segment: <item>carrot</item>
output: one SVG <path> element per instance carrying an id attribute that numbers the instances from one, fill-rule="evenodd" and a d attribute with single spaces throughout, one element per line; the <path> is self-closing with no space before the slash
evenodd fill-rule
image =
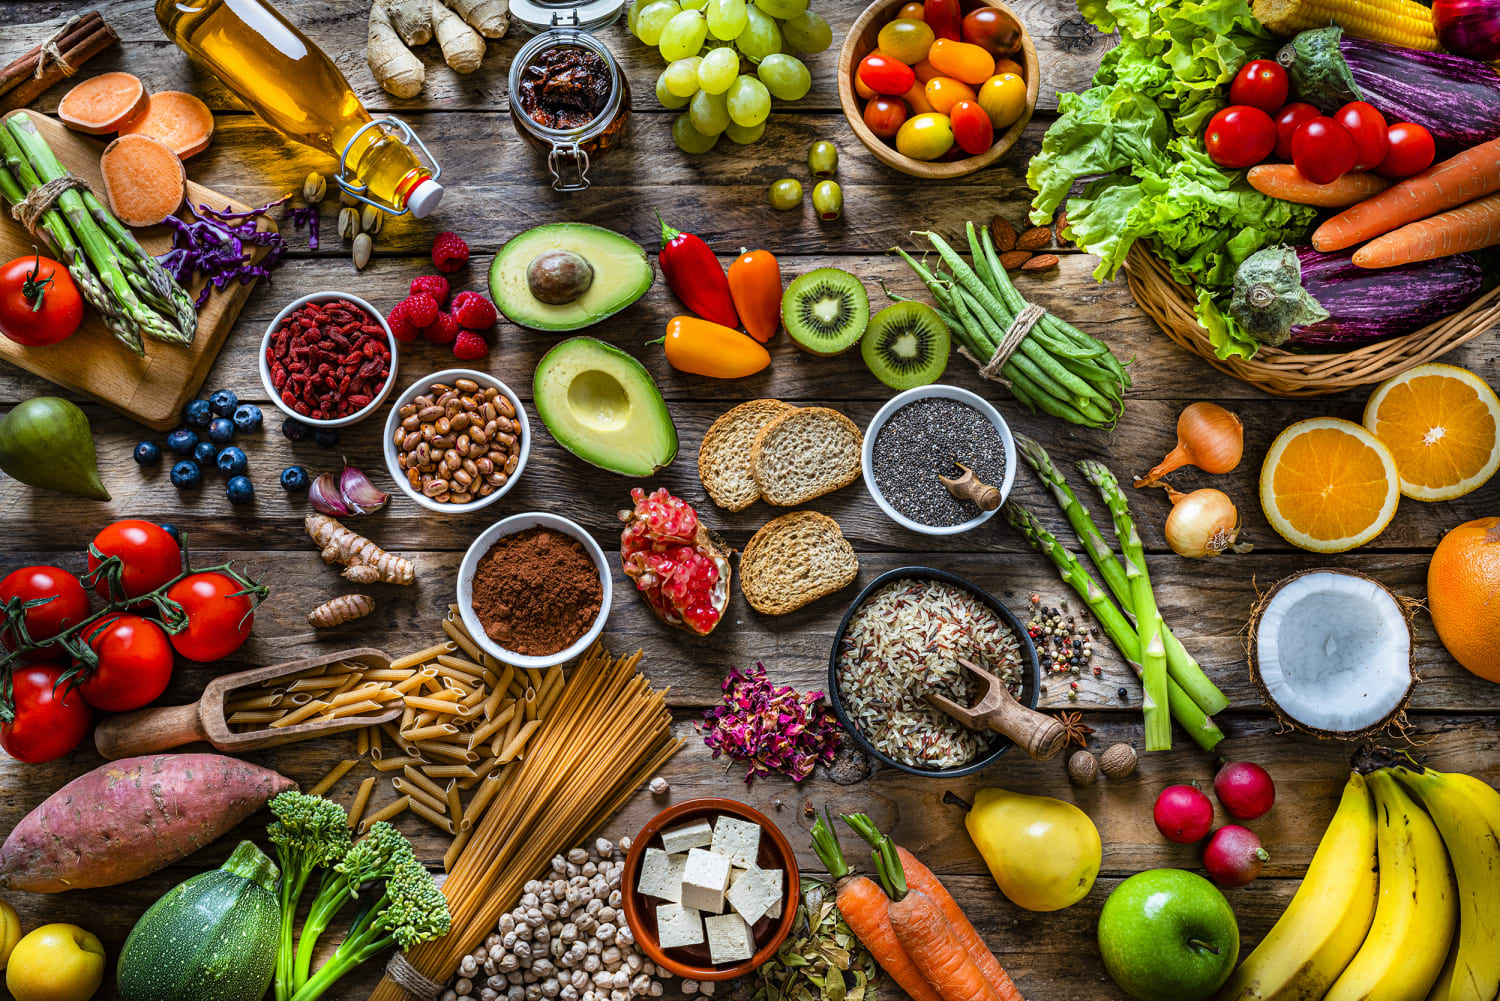
<path id="1" fill-rule="evenodd" d="M 1355 265 L 1365 268 L 1384 268 L 1449 256 L 1500 244 L 1500 194 L 1494 194 L 1466 204 L 1459 208 L 1418 221 L 1374 239 L 1354 253 L 1352 260 Z"/>
<path id="2" fill-rule="evenodd" d="M 116 217 L 128 226 L 141 227 L 157 225 L 180 208 L 185 196 L 185 173 L 180 159 L 164 144 L 148 136 L 131 134 L 118 137 L 105 148 L 100 163 L 110 207 Z"/>
<path id="3" fill-rule="evenodd" d="M 164 143 L 180 158 L 185 160 L 207 148 L 214 132 L 214 119 L 208 107 L 194 95 L 178 91 L 164 91 L 150 95 L 144 115 L 120 127 L 120 134 L 140 134 L 152 137 Z"/>
<path id="4" fill-rule="evenodd" d="M 1361 172 L 1346 174 L 1330 184 L 1319 184 L 1309 181 L 1292 164 L 1262 164 L 1249 168 L 1248 179 L 1253 188 L 1265 195 L 1294 203 L 1329 208 L 1341 208 L 1349 206 L 1376 195 L 1390 186 L 1390 182 L 1373 173 Z"/>
<path id="5" fill-rule="evenodd" d="M 150 98 L 141 80 L 130 73 L 116 71 L 104 73 L 81 82 L 73 87 L 60 101 L 57 112 L 59 119 L 72 130 L 96 135 L 114 132 L 146 110 Z"/>
<path id="6" fill-rule="evenodd" d="M 1311 241 L 1315 249 L 1324 252 L 1341 250 L 1470 201 L 1500 191 L 1500 138 L 1471 148 L 1352 207 L 1325 222 L 1314 232 Z"/>

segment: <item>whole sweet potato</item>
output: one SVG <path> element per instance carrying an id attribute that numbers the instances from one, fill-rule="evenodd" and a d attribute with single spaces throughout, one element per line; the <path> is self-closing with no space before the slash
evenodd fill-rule
<path id="1" fill-rule="evenodd" d="M 0 886 L 40 893 L 115 885 L 145 876 L 206 846 L 266 804 L 276 794 L 297 787 L 293 781 L 273 771 L 231 757 L 214 754 L 161 754 L 110 761 L 62 787 L 16 824 L 0 848 Z"/>

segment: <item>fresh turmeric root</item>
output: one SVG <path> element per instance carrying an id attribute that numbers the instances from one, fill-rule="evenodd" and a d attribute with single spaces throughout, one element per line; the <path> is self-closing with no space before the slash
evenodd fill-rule
<path id="1" fill-rule="evenodd" d="M 471 73 L 479 68 L 484 57 L 486 49 L 485 39 L 456 13 L 439 0 L 430 0 L 434 32 L 447 65 L 456 72 L 463 74 Z"/>
<path id="2" fill-rule="evenodd" d="M 320 549 L 326 563 L 339 563 L 349 568 L 344 574 L 346 578 L 361 583 L 382 582 L 410 585 L 414 580 L 414 565 L 411 561 L 387 552 L 368 539 L 346 528 L 334 518 L 321 514 L 308 514 L 305 519 L 305 528 L 309 536 Z"/>
<path id="3" fill-rule="evenodd" d="M 421 61 L 404 43 L 394 22 L 393 0 L 373 0 L 369 16 L 367 43 L 367 62 L 375 79 L 385 90 L 398 97 L 408 98 L 416 96 L 421 90 L 425 81 L 425 69 Z M 427 6 L 427 13 L 430 22 L 431 8 Z"/>
<path id="4" fill-rule="evenodd" d="M 333 628 L 345 623 L 367 616 L 375 609 L 373 599 L 364 594 L 352 594 L 338 597 L 316 607 L 308 615 L 308 622 L 316 628 Z"/>

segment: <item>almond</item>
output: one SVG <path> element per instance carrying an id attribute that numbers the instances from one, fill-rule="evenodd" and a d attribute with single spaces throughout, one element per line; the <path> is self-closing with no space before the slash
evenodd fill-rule
<path id="1" fill-rule="evenodd" d="M 1052 233 L 1050 228 L 1045 226 L 1038 226 L 1027 230 L 1018 237 L 1015 246 L 1017 250 L 1036 250 L 1049 246 L 1052 242 Z"/>
<path id="2" fill-rule="evenodd" d="M 1060 212 L 1056 218 L 1055 227 L 1056 240 L 1059 246 L 1065 245 L 1069 242 L 1063 235 L 1067 225 L 1067 221 L 1065 212 Z"/>
<path id="3" fill-rule="evenodd" d="M 1022 270 L 1029 271 L 1041 271 L 1055 268 L 1059 263 L 1059 256 L 1051 254 L 1045 254 L 1033 257 L 1021 266 Z"/>
<path id="4" fill-rule="evenodd" d="M 991 221 L 991 230 L 997 251 L 1003 254 L 1012 251 L 1016 248 L 1017 235 L 1015 227 L 1008 220 L 996 215 Z"/>
<path id="5" fill-rule="evenodd" d="M 1007 271 L 1014 271 L 1021 268 L 1029 262 L 1033 256 L 1029 251 L 1019 250 L 1014 250 L 1001 254 L 999 258 L 1002 267 Z"/>

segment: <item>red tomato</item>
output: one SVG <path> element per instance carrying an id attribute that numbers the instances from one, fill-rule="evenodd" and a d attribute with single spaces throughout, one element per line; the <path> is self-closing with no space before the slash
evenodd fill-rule
<path id="1" fill-rule="evenodd" d="M 8 602 L 17 598 L 27 602 L 46 599 L 45 603 L 27 609 L 22 617 L 27 636 L 36 643 L 56 636 L 66 628 L 84 620 L 90 613 L 88 593 L 74 576 L 55 566 L 39 565 L 17 569 L 0 581 L 0 602 Z M 38 649 L 31 655 L 31 659 L 61 659 L 65 653 L 58 647 Z M 19 637 L 7 632 L 7 643 L 19 647 Z"/>
<path id="2" fill-rule="evenodd" d="M 154 621 L 130 614 L 121 614 L 90 625 L 86 631 L 86 638 L 98 658 L 97 664 L 78 687 L 85 702 L 97 709 L 112 712 L 127 711 L 142 707 L 160 696 L 167 686 L 173 669 L 172 647 L 164 629 Z"/>
<path id="3" fill-rule="evenodd" d="M 249 635 L 253 621 L 252 603 L 248 596 L 236 593 L 242 590 L 241 585 L 222 573 L 208 572 L 194 574 L 173 585 L 167 592 L 168 599 L 180 605 L 187 614 L 189 623 L 186 629 L 171 635 L 171 645 L 183 656 L 195 661 L 206 662 L 218 660 L 236 651 Z"/>
<path id="4" fill-rule="evenodd" d="M 961 34 L 962 12 L 959 0 L 924 0 L 924 20 L 933 30 L 937 39 L 959 40 Z"/>
<path id="5" fill-rule="evenodd" d="M 1246 63 L 1235 76 L 1230 86 L 1230 104 L 1235 105 L 1246 105 L 1257 108 L 1269 114 L 1274 114 L 1285 104 L 1289 89 L 1288 76 L 1284 68 L 1273 60 L 1257 59 Z"/>
<path id="6" fill-rule="evenodd" d="M 1275 116 L 1277 135 L 1275 154 L 1278 159 L 1284 162 L 1292 162 L 1291 146 L 1292 136 L 1298 127 L 1305 122 L 1321 116 L 1321 112 L 1313 105 L 1303 102 L 1295 102 L 1285 106 Z"/>
<path id="7" fill-rule="evenodd" d="M 866 125 L 878 136 L 889 139 L 894 137 L 907 117 L 906 105 L 902 99 L 880 96 L 871 100 L 865 105 L 863 117 Z"/>
<path id="8" fill-rule="evenodd" d="M 964 100 L 954 105 L 949 113 L 956 144 L 965 152 L 971 155 L 977 155 L 986 151 L 993 145 L 994 138 L 993 134 L 994 130 L 988 114 L 976 101 Z"/>
<path id="9" fill-rule="evenodd" d="M 15 759 L 29 763 L 47 762 L 68 753 L 82 741 L 92 722 L 92 712 L 78 691 L 57 685 L 64 669 L 61 665 L 47 664 L 23 665 L 15 670 L 12 680 L 14 719 L 0 726 L 0 746 Z"/>
<path id="10" fill-rule="evenodd" d="M 915 84 L 915 74 L 912 68 L 890 57 L 876 52 L 866 56 L 860 63 L 856 74 L 859 80 L 876 93 L 888 96 L 899 96 Z"/>
<path id="11" fill-rule="evenodd" d="M 103 530 L 93 539 L 92 548 L 104 557 L 119 556 L 123 563 L 121 581 L 126 597 L 137 597 L 156 589 L 179 575 L 182 569 L 181 549 L 177 541 L 156 523 L 131 519 L 114 522 Z M 107 600 L 110 596 L 107 577 L 102 575 L 94 590 Z M 103 561 L 91 551 L 88 557 L 88 567 L 91 572 Z"/>
<path id="12" fill-rule="evenodd" d="M 30 346 L 53 344 L 70 336 L 81 324 L 84 314 L 82 301 L 72 278 L 64 265 L 35 254 L 13 260 L 0 268 L 0 333 L 20 344 Z"/>
<path id="13" fill-rule="evenodd" d="M 964 16 L 961 27 L 962 40 L 982 47 L 993 56 L 999 57 L 1012 55 L 1021 49 L 1021 32 L 1018 22 L 1008 13 L 993 7 L 982 6 L 974 9 Z"/>
<path id="14" fill-rule="evenodd" d="M 1435 143 L 1429 131 L 1417 123 L 1398 122 L 1387 129 L 1389 148 L 1385 157 L 1377 167 L 1376 172 L 1387 179 L 1398 180 L 1420 173 L 1432 164 L 1435 157 Z"/>
<path id="15" fill-rule="evenodd" d="M 1357 153 L 1354 140 L 1346 129 L 1330 118 L 1320 117 L 1304 123 L 1295 130 L 1292 140 L 1293 162 L 1304 178 L 1318 184 L 1330 184 L 1352 169 L 1356 161 Z"/>
<path id="16" fill-rule="evenodd" d="M 1261 109 L 1244 105 L 1232 105 L 1221 110 L 1212 117 L 1205 132 L 1204 141 L 1209 157 L 1220 167 L 1235 169 L 1252 166 L 1266 159 L 1275 147 L 1276 129 L 1269 115 Z"/>
<path id="17" fill-rule="evenodd" d="M 1336 112 L 1333 119 L 1346 130 L 1354 141 L 1356 149 L 1356 159 L 1353 170 L 1364 171 L 1376 167 L 1384 160 L 1389 147 L 1386 122 L 1382 114 L 1369 103 L 1360 101 L 1348 103 Z"/>

